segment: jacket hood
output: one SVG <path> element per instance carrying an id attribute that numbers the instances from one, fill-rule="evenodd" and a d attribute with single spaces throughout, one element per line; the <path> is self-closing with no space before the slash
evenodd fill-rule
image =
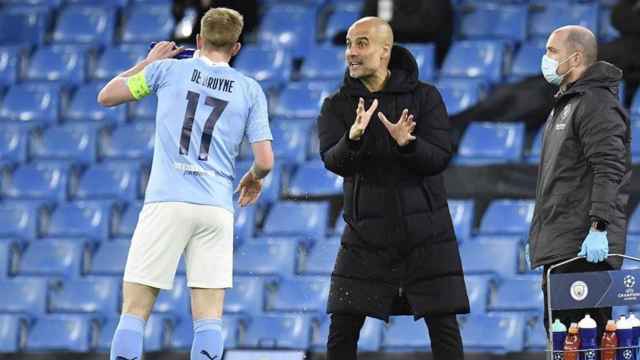
<path id="1" fill-rule="evenodd" d="M 418 67 L 415 59 L 408 49 L 394 44 L 392 48 L 389 69 L 391 72 L 391 77 L 385 86 L 386 87 L 379 92 L 384 93 L 403 93 L 413 91 L 417 86 L 419 82 L 418 77 Z M 342 88 L 351 94 L 361 96 L 369 94 L 369 91 L 359 79 L 353 78 L 349 75 L 349 70 L 346 69 Z"/>
<path id="2" fill-rule="evenodd" d="M 617 96 L 618 92 L 618 89 L 623 73 L 621 69 L 610 63 L 602 61 L 598 61 L 588 68 L 582 77 L 573 84 L 566 92 L 566 94 L 583 92 L 592 88 L 603 88 L 607 89 Z"/>

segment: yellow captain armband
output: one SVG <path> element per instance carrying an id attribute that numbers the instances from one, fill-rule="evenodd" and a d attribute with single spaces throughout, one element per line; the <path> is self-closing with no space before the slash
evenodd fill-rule
<path id="1" fill-rule="evenodd" d="M 127 85 L 131 93 L 136 100 L 138 100 L 150 94 L 151 92 L 145 78 L 144 74 L 144 70 L 132 76 L 127 79 Z"/>

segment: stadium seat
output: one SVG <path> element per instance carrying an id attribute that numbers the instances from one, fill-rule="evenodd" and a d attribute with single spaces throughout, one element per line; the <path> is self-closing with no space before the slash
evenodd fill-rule
<path id="1" fill-rule="evenodd" d="M 629 220 L 628 227 L 628 233 L 631 234 L 636 235 L 640 235 L 640 206 L 637 206 L 633 212 Z"/>
<path id="2" fill-rule="evenodd" d="M 47 309 L 47 279 L 43 278 L 29 277 L 16 277 L 0 281 L 0 289 L 3 294 L 11 294 L 11 296 L 4 296 L 0 297 L 0 313 L 20 313 L 32 315 L 44 314 Z"/>
<path id="3" fill-rule="evenodd" d="M 15 273 L 14 265 L 17 258 L 17 254 L 16 249 L 12 241 L 0 241 L 0 280 L 6 279 L 10 273 Z"/>
<path id="4" fill-rule="evenodd" d="M 515 275 L 517 269 L 519 250 L 519 243 L 511 241 L 489 240 L 482 241 L 479 240 L 466 242 L 460 245 L 460 254 L 465 274 L 494 274 L 502 276 L 511 276 Z"/>
<path id="5" fill-rule="evenodd" d="M 358 350 L 361 352 L 372 352 L 380 350 L 382 341 L 382 332 L 384 325 L 382 321 L 371 317 L 367 317 L 362 328 L 361 327 L 358 343 Z M 312 350 L 322 353 L 326 351 L 330 322 L 328 317 L 324 317 L 319 324 L 314 324 L 313 328 L 311 344 Z"/>
<path id="6" fill-rule="evenodd" d="M 2 188 L 2 196 L 14 199 L 38 199 L 58 201 L 62 201 L 66 200 L 69 168 L 59 164 L 43 162 L 45 163 L 34 163 L 21 165 L 10 174 L 3 175 Z"/>
<path id="7" fill-rule="evenodd" d="M 111 220 L 112 203 L 109 201 L 77 201 L 79 202 L 59 203 L 55 210 L 51 213 L 48 226 L 45 226 L 44 232 L 46 236 L 57 237 L 88 237 L 95 240 L 100 240 L 107 239 L 109 235 Z M 107 255 L 106 259 L 110 258 Z"/>
<path id="8" fill-rule="evenodd" d="M 535 76 L 539 76 L 540 72 L 540 64 L 542 57 L 545 53 L 545 48 L 535 43 L 523 43 L 520 47 L 512 63 L 509 78 L 510 81 L 515 82 L 528 77 Z"/>
<path id="9" fill-rule="evenodd" d="M 484 84 L 482 81 L 475 79 L 441 79 L 436 84 L 436 86 L 440 92 L 448 113 L 451 115 L 456 114 L 470 107 L 478 102 L 482 97 L 484 90 Z"/>
<path id="10" fill-rule="evenodd" d="M 161 313 L 165 313 L 177 315 L 179 314 L 189 316 L 188 314 L 190 307 L 190 300 L 189 289 L 187 286 L 187 279 L 183 276 L 176 276 L 174 279 L 172 290 L 161 290 L 153 307 L 153 312 Z"/>
<path id="11" fill-rule="evenodd" d="M 279 275 L 287 277 L 293 276 L 295 269 L 295 261 L 298 250 L 298 244 L 294 241 L 289 241 L 265 239 L 260 239 L 263 241 L 256 241 L 246 242 L 237 249 L 234 254 L 234 273 L 242 275 Z M 269 261 L 262 261 L 268 255 Z"/>
<path id="12" fill-rule="evenodd" d="M 301 258 L 298 264 L 298 272 L 305 275 L 330 275 L 333 270 L 335 262 L 340 246 L 340 239 L 328 239 L 326 240 L 318 240 L 310 251 Z"/>
<path id="13" fill-rule="evenodd" d="M 470 4 L 464 5 L 460 8 L 459 17 L 460 21 L 459 28 L 460 35 L 465 38 L 488 39 L 501 39 L 517 41 L 522 41 L 526 39 L 527 35 L 527 28 L 528 8 L 528 4 L 514 4 L 484 3 L 476 2 Z"/>
<path id="14" fill-rule="evenodd" d="M 266 315 L 254 316 L 250 321 L 245 331 L 239 339 L 239 346 L 249 348 L 271 348 L 294 349 L 306 350 L 309 346 L 310 342 L 310 330 L 311 326 L 310 317 L 303 315 L 299 315 L 288 314 L 286 315 Z"/>
<path id="15" fill-rule="evenodd" d="M 65 84 L 77 85 L 85 81 L 86 75 L 86 54 L 82 48 L 67 45 L 65 46 L 57 46 L 41 47 L 36 50 L 29 60 L 26 72 L 26 79 L 34 81 L 56 81 Z"/>
<path id="16" fill-rule="evenodd" d="M 324 236 L 328 223 L 328 218 L 329 204 L 325 202 L 305 202 L 284 201 L 274 204 L 266 218 L 263 228 L 263 234 L 270 236 L 305 236 L 313 238 L 319 238 Z"/>
<path id="17" fill-rule="evenodd" d="M 461 330 L 462 339 L 465 346 L 465 351 L 474 352 L 487 352 L 503 354 L 509 352 L 517 352 L 522 351 L 524 344 L 525 320 L 525 314 L 492 313 L 488 314 L 473 314 L 466 317 Z"/>
<path id="18" fill-rule="evenodd" d="M 272 289 L 267 292 L 266 301 L 266 310 L 270 311 L 303 313 L 304 312 L 324 313 L 326 306 L 326 302 L 329 296 L 330 282 L 328 277 L 310 277 L 306 276 L 280 280 L 275 283 Z"/>
<path id="19" fill-rule="evenodd" d="M 155 137 L 155 124 L 151 122 L 136 122 L 136 123 L 120 125 L 108 133 L 103 134 L 100 139 L 100 152 L 103 157 L 109 159 L 138 159 L 151 160 L 153 153 Z"/>
<path id="20" fill-rule="evenodd" d="M 106 124 L 118 123 L 122 123 L 126 121 L 126 106 L 104 107 L 97 102 L 98 93 L 106 83 L 100 82 L 94 82 L 81 85 L 76 90 L 72 96 L 70 103 L 63 115 L 65 121 L 83 122 L 88 121 Z"/>
<path id="21" fill-rule="evenodd" d="M 136 4 L 127 11 L 122 30 L 122 42 L 128 42 L 149 43 L 153 41 L 161 41 L 170 38 L 174 27 L 174 21 L 169 4 Z"/>
<path id="22" fill-rule="evenodd" d="M 96 331 L 98 324 L 91 315 L 77 314 L 57 314 L 38 317 L 33 325 L 30 329 L 27 337 L 26 350 L 32 352 L 58 351 L 81 352 L 87 352 L 91 350 L 92 340 L 93 335 Z"/>
<path id="23" fill-rule="evenodd" d="M 37 131 L 33 133 L 30 139 L 30 154 L 32 158 L 40 160 L 71 160 L 77 163 L 87 164 L 92 163 L 96 160 L 97 154 L 97 137 L 98 127 L 91 123 L 71 123 L 62 125 L 50 127 L 41 131 Z"/>
<path id="24" fill-rule="evenodd" d="M 53 41 L 57 43 L 73 43 L 109 45 L 113 42 L 115 27 L 115 9 L 111 7 L 99 6 L 78 5 L 66 7 L 62 10 L 57 19 L 56 25 L 53 31 L 52 36 Z"/>
<path id="25" fill-rule="evenodd" d="M 235 313 L 234 314 L 257 315 L 263 313 L 265 293 L 264 288 L 265 286 L 263 278 L 251 276 L 236 276 L 234 279 L 234 284 L 233 288 L 227 290 L 225 294 L 224 309 L 225 314 Z"/>
<path id="26" fill-rule="evenodd" d="M 423 351 L 427 350 L 431 343 L 425 322 L 422 318 L 415 322 L 412 316 L 396 316 L 391 318 L 388 326 L 383 333 L 382 348 L 387 351 Z"/>
<path id="27" fill-rule="evenodd" d="M 640 116 L 640 89 L 638 89 L 635 94 L 632 100 L 630 111 L 633 114 L 631 115 Z M 635 148 L 637 149 L 634 149 L 636 153 L 640 151 L 640 148 Z M 634 125 L 635 129 L 639 129 L 637 125 Z"/>
<path id="28" fill-rule="evenodd" d="M 493 275 L 465 275 L 465 280 L 468 298 L 470 303 L 471 313 L 485 313 L 487 308 L 487 303 L 492 290 Z"/>
<path id="29" fill-rule="evenodd" d="M 13 46 L 0 46 L 0 86 L 7 85 L 11 85 L 17 82 L 20 65 L 22 61 L 24 49 L 21 45 L 17 45 Z M 2 18 L 0 14 L 0 19 Z"/>
<path id="30" fill-rule="evenodd" d="M 611 18 L 611 8 L 605 6 L 601 6 L 599 12 L 598 37 L 600 41 L 608 42 L 616 38 L 620 35 L 618 30 L 612 25 Z"/>
<path id="31" fill-rule="evenodd" d="M 132 236 L 138 221 L 139 215 L 143 205 L 141 202 L 135 201 L 136 202 L 131 202 L 127 205 L 126 209 L 118 213 L 115 220 L 115 224 L 113 232 L 113 235 L 117 237 L 124 237 L 129 238 Z"/>
<path id="32" fill-rule="evenodd" d="M 330 233 L 329 235 L 337 236 L 341 236 L 344 231 L 344 230 L 347 225 L 344 219 L 344 216 L 342 210 L 341 212 L 337 218 L 335 223 L 332 229 L 330 229 Z"/>
<path id="33" fill-rule="evenodd" d="M 172 332 L 172 336 L 170 345 L 172 349 L 179 350 L 190 350 L 193 339 L 193 322 L 189 319 L 182 318 L 178 320 Z M 238 317 L 224 315 L 222 318 L 222 334 L 225 350 L 236 348 L 237 344 L 237 335 L 240 327 L 239 323 L 240 321 Z M 225 359 L 228 358 L 228 352 L 225 352 Z"/>
<path id="34" fill-rule="evenodd" d="M 85 251 L 85 244 L 77 241 L 58 239 L 48 239 L 44 241 L 31 242 L 22 253 L 17 268 L 18 275 L 37 276 L 61 276 L 69 278 L 80 277 L 83 263 L 83 258 Z"/>
<path id="35" fill-rule="evenodd" d="M 448 52 L 441 70 L 441 76 L 450 77 L 456 77 L 477 78 L 484 79 L 492 83 L 498 83 L 502 80 L 503 74 L 503 63 L 506 51 L 505 45 L 501 41 L 481 40 L 468 40 L 462 41 L 454 42 Z"/>
<path id="36" fill-rule="evenodd" d="M 470 239 L 471 236 L 474 218 L 474 204 L 473 200 L 449 200 L 448 202 L 449 208 L 457 239 L 460 242 Z"/>
<path id="37" fill-rule="evenodd" d="M 301 82 L 303 83 L 291 83 L 280 93 L 275 107 L 273 110 L 274 114 L 278 116 L 293 118 L 316 118 L 319 114 L 323 99 L 329 93 L 325 89 L 319 88 L 314 88 L 312 84 Z"/>
<path id="38" fill-rule="evenodd" d="M 113 277 L 85 277 L 80 279 L 61 281 L 54 285 L 49 292 L 49 311 L 55 313 L 95 313 L 106 316 L 114 316 L 118 314 L 120 307 L 120 290 L 121 284 L 120 279 Z"/>
<path id="39" fill-rule="evenodd" d="M 526 156 L 527 163 L 532 164 L 538 164 L 540 160 L 544 131 L 544 127 L 541 127 L 537 132 L 534 138 L 532 143 L 531 148 Z"/>
<path id="40" fill-rule="evenodd" d="M 548 341 L 546 334 L 545 327 L 542 316 L 534 316 L 527 321 L 525 332 L 525 340 L 524 351 L 532 351 L 541 352 L 547 349 L 547 345 Z M 618 318 L 620 317 L 615 315 L 611 318 Z"/>
<path id="41" fill-rule="evenodd" d="M 335 36 L 343 32 L 346 32 L 349 27 L 360 17 L 360 11 L 356 9 L 346 9 L 337 9 L 328 17 L 327 22 L 324 33 L 324 37 L 325 43 L 333 43 Z M 344 39 L 340 39 L 341 41 Z"/>
<path id="42" fill-rule="evenodd" d="M 164 350 L 170 346 L 170 339 L 171 329 L 175 320 L 172 316 L 162 314 L 152 313 L 145 325 L 144 338 L 144 346 L 145 352 L 156 352 Z"/>
<path id="43" fill-rule="evenodd" d="M 98 58 L 92 73 L 92 78 L 99 80 L 108 80 L 133 66 L 138 61 L 142 58 L 134 52 L 125 49 L 113 47 L 107 47 Z"/>
<path id="44" fill-rule="evenodd" d="M 140 172 L 139 165 L 126 163 L 99 163 L 90 167 L 77 178 L 77 187 L 72 188 L 72 193 L 75 199 L 82 200 L 115 199 L 127 200 L 128 201 L 135 200 L 140 189 L 139 184 Z"/>
<path id="45" fill-rule="evenodd" d="M 342 47 L 332 46 L 325 46 L 323 47 L 315 47 L 311 48 L 303 63 L 301 70 L 302 77 L 307 80 L 331 80 L 342 79 L 346 68 L 344 50 Z"/>
<path id="46" fill-rule="evenodd" d="M 133 102 L 129 104 L 129 117 L 132 122 L 147 121 L 153 121 L 155 120 L 157 105 L 157 96 L 152 94 L 138 101 Z"/>
<path id="47" fill-rule="evenodd" d="M 489 304 L 489 311 L 542 311 L 544 306 L 543 295 L 541 291 L 541 277 L 537 274 L 505 279 L 499 282 L 496 291 L 491 294 Z"/>
<path id="48" fill-rule="evenodd" d="M 255 205 L 250 207 L 237 207 L 234 212 L 234 230 L 235 240 L 237 244 L 243 243 L 244 241 L 253 237 L 255 231 L 256 215 L 256 209 Z"/>
<path id="49" fill-rule="evenodd" d="M 343 178 L 330 172 L 324 167 L 324 163 L 319 160 L 314 160 L 300 165 L 292 177 L 290 181 L 287 193 L 289 197 L 305 198 L 337 196 L 342 194 Z"/>
<path id="50" fill-rule="evenodd" d="M 597 33 L 598 17 L 598 4 L 594 2 L 582 3 L 573 3 L 558 1 L 552 2 L 550 1 L 543 4 L 537 4 L 530 9 L 529 14 L 529 37 L 547 38 L 551 32 L 560 27 L 566 25 L 578 25 L 586 27 Z"/>
<path id="51" fill-rule="evenodd" d="M 477 122 L 471 124 L 466 130 L 461 140 L 456 161 L 460 165 L 475 166 L 493 164 L 515 163 L 520 162 L 523 154 L 525 127 L 523 123 L 485 123 Z"/>
<path id="52" fill-rule="evenodd" d="M 419 79 L 423 81 L 432 81 L 434 78 L 436 73 L 435 66 L 435 46 L 432 44 L 417 44 L 406 44 L 403 46 L 410 51 L 414 57 L 417 63 L 419 71 Z"/>
<path id="53" fill-rule="evenodd" d="M 96 5 L 98 4 L 119 7 L 123 7 L 129 4 L 129 0 L 66 0 L 64 1 L 68 4 L 91 5 Z"/>
<path id="54" fill-rule="evenodd" d="M 26 335 L 28 322 L 26 316 L 15 314 L 0 314 L 0 353 L 18 353 L 21 349 L 22 344 L 26 341 Z"/>
<path id="55" fill-rule="evenodd" d="M 60 95 L 60 87 L 55 85 L 33 84 L 17 84 L 10 87 L 3 99 L 0 109 L 0 120 L 16 121 L 32 123 L 50 123 L 57 122 L 59 117 Z"/>
<path id="56" fill-rule="evenodd" d="M 0 158 L 3 161 L 17 162 L 15 163 L 25 162 L 27 158 L 27 148 L 28 140 L 27 138 L 28 134 L 25 127 L 15 124 L 0 123 Z"/>
<path id="57" fill-rule="evenodd" d="M 252 45 L 242 46 L 242 48 L 235 61 L 234 66 L 239 71 L 263 84 L 267 84 L 266 88 L 273 86 L 278 87 L 289 81 L 291 74 L 291 59 L 287 52 L 281 49 L 265 48 Z"/>
<path id="58" fill-rule="evenodd" d="M 48 25 L 48 15 L 40 8 L 18 6 L 20 7 L 10 7 L 4 8 L 0 15 L 0 44 L 39 44 L 44 42 L 45 37 Z"/>
<path id="59" fill-rule="evenodd" d="M 314 160 L 321 159 L 320 153 L 319 142 L 319 138 L 317 130 L 317 125 L 313 123 L 311 130 L 308 152 L 308 159 Z"/>
<path id="60" fill-rule="evenodd" d="M 121 276 L 123 275 L 130 244 L 127 242 L 103 242 L 92 256 L 91 262 L 89 268 L 89 273 L 93 275 L 116 275 Z"/>
<path id="61" fill-rule="evenodd" d="M 306 159 L 309 140 L 309 133 L 312 125 L 311 121 L 304 119 L 288 119 L 280 118 L 272 120 L 270 125 L 273 137 L 273 147 L 274 155 L 279 161 L 297 163 L 303 163 Z"/>
<path id="62" fill-rule="evenodd" d="M 285 49 L 291 52 L 294 58 L 300 58 L 305 56 L 315 40 L 315 26 L 308 26 L 316 23 L 316 16 L 315 9 L 303 5 L 283 4 L 279 4 L 271 7 L 267 10 L 262 19 L 258 33 L 258 43 L 270 46 L 277 49 Z"/>
<path id="63" fill-rule="evenodd" d="M 501 200 L 495 200 L 490 204 L 482 218 L 479 229 L 479 233 L 485 235 L 524 235 L 528 233 L 532 219 L 535 205 L 534 200 L 513 200 L 503 199 Z"/>
<path id="64" fill-rule="evenodd" d="M 25 240 L 35 239 L 38 235 L 38 227 L 40 218 L 41 210 L 40 204 L 31 202 L 13 201 L 5 201 L 0 204 L 0 237 L 14 237 Z"/>

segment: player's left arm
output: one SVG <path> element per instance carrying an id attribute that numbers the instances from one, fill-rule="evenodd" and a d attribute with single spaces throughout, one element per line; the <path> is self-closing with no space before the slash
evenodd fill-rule
<path id="1" fill-rule="evenodd" d="M 144 69 L 150 64 L 158 60 L 172 58 L 184 49 L 181 47 L 176 47 L 174 42 L 163 41 L 154 46 L 145 59 L 126 71 L 118 75 L 108 82 L 98 95 L 98 102 L 103 106 L 107 107 L 116 106 L 126 102 L 138 100 L 143 97 L 149 94 L 149 88 L 145 81 L 144 74 Z"/>

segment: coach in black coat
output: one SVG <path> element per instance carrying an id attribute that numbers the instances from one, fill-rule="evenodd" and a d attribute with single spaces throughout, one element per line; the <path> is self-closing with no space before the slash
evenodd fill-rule
<path id="1" fill-rule="evenodd" d="M 346 55 L 348 67 L 341 89 L 325 100 L 318 121 L 321 155 L 327 169 L 344 177 L 344 217 L 347 224 L 333 274 L 328 309 L 332 316 L 328 346 L 328 359 L 355 359 L 357 336 L 365 316 L 388 320 L 390 315 L 413 315 L 417 320 L 424 316 L 430 329 L 434 358 L 462 359 L 462 347 L 455 315 L 470 311 L 457 244 L 447 204 L 447 198 L 442 175 L 452 155 L 447 113 L 436 87 L 419 82 L 416 62 L 410 52 L 400 46 L 392 46 L 394 36 L 386 23 L 378 18 L 363 18 L 351 26 L 347 35 Z"/>

